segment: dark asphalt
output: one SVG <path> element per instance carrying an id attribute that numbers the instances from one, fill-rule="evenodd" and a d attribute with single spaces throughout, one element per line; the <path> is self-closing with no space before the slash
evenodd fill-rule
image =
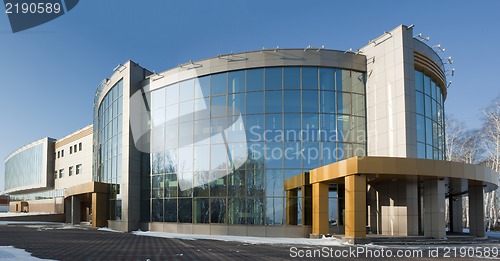
<path id="1" fill-rule="evenodd" d="M 24 249 L 36 257 L 45 259 L 68 260 L 152 260 L 283 260 L 298 259 L 290 256 L 290 246 L 280 245 L 258 245 L 235 242 L 226 242 L 213 240 L 193 240 L 173 239 L 139 236 L 129 233 L 118 233 L 81 228 L 63 229 L 61 225 L 48 227 L 16 225 L 0 225 L 0 246 L 13 246 L 17 248 Z M 428 258 L 424 250 L 424 257 L 416 260 L 445 260 L 450 258 Z M 310 250 L 317 247 L 296 246 L 301 250 Z M 346 250 L 348 247 L 332 247 L 336 250 Z M 365 256 L 356 258 L 356 260 L 371 260 Z M 409 258 L 391 258 L 391 260 L 406 260 Z M 474 260 L 477 258 L 468 258 L 463 260 Z"/>

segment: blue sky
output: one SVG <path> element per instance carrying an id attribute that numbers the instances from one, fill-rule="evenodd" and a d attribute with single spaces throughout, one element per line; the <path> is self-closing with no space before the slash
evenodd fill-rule
<path id="1" fill-rule="evenodd" d="M 473 128 L 480 126 L 481 110 L 500 94 L 500 84 L 495 80 L 499 70 L 500 53 L 496 51 L 500 43 L 498 11 L 500 7 L 500 1 L 372 1 L 191 1 L 148 0 L 144 1 L 108 0 L 104 1 L 84 0 L 64 16 L 36 28 L 12 34 L 4 7 L 0 8 L 0 141 L 0 155 L 3 159 L 19 147 L 46 136 L 58 139 L 92 122 L 93 96 L 99 81 L 111 75 L 115 65 L 130 59 L 149 69 L 159 72 L 189 61 L 212 57 L 218 54 L 260 49 L 264 47 L 300 47 L 325 45 L 329 49 L 345 50 L 364 46 L 371 39 L 401 24 L 415 24 L 414 32 L 430 36 L 429 45 L 442 44 L 446 49 L 446 56 L 453 56 L 456 70 L 446 103 L 446 111 Z M 0 163 L 0 192 L 3 188 L 4 165 Z"/>

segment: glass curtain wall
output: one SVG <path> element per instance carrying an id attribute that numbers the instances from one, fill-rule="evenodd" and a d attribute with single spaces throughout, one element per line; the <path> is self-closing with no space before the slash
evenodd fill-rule
<path id="1" fill-rule="evenodd" d="M 151 92 L 151 117 L 153 132 L 151 142 L 156 147 L 160 142 L 165 149 L 151 153 L 151 222 L 163 222 L 260 225 L 286 225 L 284 180 L 311 169 L 357 155 L 365 155 L 366 144 L 365 73 L 333 68 L 307 67 L 268 67 L 226 72 L 204 76 L 169 85 Z"/>
<path id="2" fill-rule="evenodd" d="M 123 86 L 122 79 L 109 90 L 97 110 L 96 117 L 94 121 L 94 135 L 95 139 L 94 150 L 95 155 L 94 170 L 94 181 L 102 182 L 111 184 L 109 207 L 109 218 L 112 220 L 121 220 L 121 184 L 122 178 L 121 174 L 122 162 L 122 126 Z"/>
<path id="3" fill-rule="evenodd" d="M 416 106 L 417 134 L 417 157 L 420 158 L 442 160 L 445 158 L 444 147 L 444 128 L 445 130 L 443 96 L 441 92 L 441 89 L 431 77 L 423 72 L 415 69 Z"/>

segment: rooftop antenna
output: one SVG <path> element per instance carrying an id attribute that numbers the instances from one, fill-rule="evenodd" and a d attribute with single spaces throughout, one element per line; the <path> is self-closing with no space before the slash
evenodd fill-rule
<path id="1" fill-rule="evenodd" d="M 349 52 L 350 53 L 354 52 L 353 51 L 353 50 L 354 49 L 350 48 L 344 52 L 344 54 Z"/>
<path id="2" fill-rule="evenodd" d="M 446 64 L 453 64 L 453 60 L 451 56 L 450 56 L 446 58 L 447 59 L 442 61 Z"/>
<path id="3" fill-rule="evenodd" d="M 323 45 L 316 50 L 318 53 L 320 50 L 325 48 L 325 45 Z"/>
<path id="4" fill-rule="evenodd" d="M 414 27 L 414 24 L 412 24 L 405 29 L 408 30 Z"/>
<path id="5" fill-rule="evenodd" d="M 452 82 L 453 81 L 449 81 L 446 88 L 449 88 Z"/>
<path id="6" fill-rule="evenodd" d="M 312 47 L 313 46 L 309 45 L 303 50 L 306 51 L 309 49 L 312 48 Z"/>

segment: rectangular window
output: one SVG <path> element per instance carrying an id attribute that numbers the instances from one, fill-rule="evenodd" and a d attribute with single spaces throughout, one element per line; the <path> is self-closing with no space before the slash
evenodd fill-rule
<path id="1" fill-rule="evenodd" d="M 72 176 L 73 174 L 73 166 L 70 166 L 69 169 L 69 176 Z"/>
<path id="2" fill-rule="evenodd" d="M 58 171 L 55 171 L 54 174 L 54 179 L 57 179 L 58 173 Z"/>
<path id="3" fill-rule="evenodd" d="M 75 143 L 73 150 L 76 154 L 77 151 L 77 146 Z M 80 144 L 81 144 L 81 143 L 80 142 Z M 80 148 L 80 150 L 81 150 L 81 149 Z"/>
<path id="4" fill-rule="evenodd" d="M 74 147 L 70 146 L 70 154 L 74 153 L 73 152 L 73 148 Z"/>
<path id="5" fill-rule="evenodd" d="M 59 172 L 59 178 L 62 178 L 64 174 L 64 169 L 60 169 Z"/>
<path id="6" fill-rule="evenodd" d="M 61 157 L 64 157 L 64 150 L 61 150 Z"/>
<path id="7" fill-rule="evenodd" d="M 60 158 L 60 151 L 58 151 L 57 154 L 57 158 Z"/>
<path id="8" fill-rule="evenodd" d="M 81 173 L 82 169 L 82 164 L 78 164 L 77 166 L 76 164 L 76 173 L 74 174 L 79 175 Z"/>
<path id="9" fill-rule="evenodd" d="M 282 68 L 266 68 L 265 73 L 265 89 L 268 90 L 281 90 L 282 88 Z"/>
<path id="10" fill-rule="evenodd" d="M 82 143 L 80 141 L 79 146 L 79 151 L 83 150 L 82 149 Z"/>

